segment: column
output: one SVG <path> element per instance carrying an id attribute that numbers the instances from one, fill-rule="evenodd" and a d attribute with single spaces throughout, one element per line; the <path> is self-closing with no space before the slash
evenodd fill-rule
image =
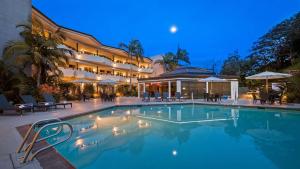
<path id="1" fill-rule="evenodd" d="M 138 83 L 138 98 L 140 98 L 140 83 Z"/>
<path id="2" fill-rule="evenodd" d="M 209 93 L 209 86 L 207 81 L 206 84 L 206 93 Z"/>
<path id="3" fill-rule="evenodd" d="M 181 92 L 181 80 L 177 80 L 176 83 L 176 92 L 182 93 Z"/>
<path id="4" fill-rule="evenodd" d="M 236 101 L 238 98 L 238 81 L 233 81 L 229 82 L 231 83 L 231 99 Z"/>
<path id="5" fill-rule="evenodd" d="M 76 50 L 78 53 L 79 49 L 79 45 L 80 44 L 76 43 Z"/>
<path id="6" fill-rule="evenodd" d="M 171 98 L 171 81 L 168 81 L 168 88 L 169 98 Z"/>

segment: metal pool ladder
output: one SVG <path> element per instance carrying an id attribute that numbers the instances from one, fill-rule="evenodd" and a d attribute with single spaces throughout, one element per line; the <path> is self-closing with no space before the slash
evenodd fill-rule
<path id="1" fill-rule="evenodd" d="M 17 154 L 24 153 L 24 155 L 19 158 L 19 159 L 21 163 L 25 163 L 33 160 L 34 157 L 41 152 L 52 147 L 62 143 L 70 139 L 73 133 L 73 128 L 71 124 L 67 122 L 61 121 L 60 119 L 54 118 L 52 119 L 41 120 L 32 124 L 30 128 L 28 130 L 21 144 L 18 148 L 16 152 Z M 67 127 L 69 130 L 68 136 L 65 138 L 59 141 L 41 148 L 36 151 L 32 152 L 32 150 L 35 144 L 44 140 L 57 136 L 63 132 L 63 127 Z M 52 126 L 52 129 L 57 131 L 53 134 L 50 134 L 44 137 L 40 136 L 41 132 L 47 129 L 51 128 Z M 26 143 L 29 139 L 30 133 L 34 131 L 37 127 L 41 128 L 35 133 L 33 138 L 30 143 L 26 145 Z"/>

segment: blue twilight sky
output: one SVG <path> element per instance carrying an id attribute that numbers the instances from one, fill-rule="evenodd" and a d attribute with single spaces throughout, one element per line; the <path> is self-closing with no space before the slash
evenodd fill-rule
<path id="1" fill-rule="evenodd" d="M 83 0 L 33 0 L 33 5 L 60 25 L 91 34 L 104 44 L 111 45 L 117 47 L 120 42 L 127 42 L 133 38 L 139 39 L 143 44 L 146 56 L 151 56 L 165 53 L 169 51 L 175 52 L 179 43 L 181 48 L 187 49 L 190 54 L 192 65 L 209 68 L 215 63 L 220 66 L 227 55 L 235 50 L 239 50 L 242 56 L 249 54 L 252 43 L 276 24 L 300 11 L 300 0 Z M 173 24 L 179 28 L 177 34 L 172 34 L 168 31 Z"/>

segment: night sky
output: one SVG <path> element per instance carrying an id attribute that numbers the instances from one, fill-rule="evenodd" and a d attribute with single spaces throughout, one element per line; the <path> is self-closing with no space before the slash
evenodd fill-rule
<path id="1" fill-rule="evenodd" d="M 105 0 L 33 0 L 33 5 L 53 20 L 60 25 L 87 33 L 91 34 L 104 44 L 117 47 L 120 42 L 127 42 L 133 38 L 139 39 L 142 43 L 145 51 L 145 56 L 151 56 L 165 53 L 171 51 L 175 52 L 178 45 L 182 48 L 187 49 L 190 54 L 192 65 L 209 68 L 215 63 L 220 67 L 224 59 L 235 50 L 238 50 L 242 56 L 248 56 L 252 43 L 278 23 L 285 19 L 290 17 L 300 10 L 300 0 L 192 0 Z M 178 32 L 173 35 L 170 31 L 170 27 L 175 24 L 178 28 Z"/>

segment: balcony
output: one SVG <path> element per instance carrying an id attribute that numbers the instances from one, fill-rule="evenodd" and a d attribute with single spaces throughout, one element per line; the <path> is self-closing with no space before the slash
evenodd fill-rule
<path id="1" fill-rule="evenodd" d="M 138 72 L 139 70 L 139 72 L 148 73 L 153 73 L 153 68 L 139 68 Z"/>
<path id="2" fill-rule="evenodd" d="M 151 68 L 138 68 L 137 66 L 123 63 L 116 63 L 109 59 L 105 57 L 101 56 L 97 56 L 89 54 L 81 54 L 69 48 L 64 45 L 61 45 L 58 47 L 63 48 L 70 50 L 74 53 L 75 57 L 70 55 L 69 53 L 66 53 L 67 56 L 73 59 L 84 61 L 92 62 L 96 64 L 103 64 L 111 67 L 128 70 L 132 69 L 133 71 L 145 73 L 152 73 L 153 71 L 153 69 Z"/>
<path id="3" fill-rule="evenodd" d="M 120 76 L 108 74 L 98 74 L 81 70 L 78 70 L 67 68 L 68 69 L 62 68 L 59 69 L 63 72 L 63 76 L 65 77 L 80 78 L 84 78 L 97 81 L 104 80 L 113 80 L 122 83 L 129 83 L 131 78 L 127 77 Z M 132 83 L 137 83 L 137 78 L 132 78 Z"/>
<path id="4" fill-rule="evenodd" d="M 113 61 L 101 56 L 97 56 L 84 54 L 79 54 L 77 55 L 76 55 L 75 59 L 85 61 L 92 62 L 96 64 L 103 64 L 112 67 L 120 69 L 130 70 L 132 68 L 133 71 L 145 73 L 152 73 L 153 71 L 153 69 L 151 68 L 138 68 L 137 66 L 128 64 L 121 63 L 117 63 L 113 62 Z"/>
<path id="5" fill-rule="evenodd" d="M 97 64 L 101 63 L 100 64 L 108 65 L 106 66 L 112 66 L 113 64 L 114 63 L 110 60 L 104 57 L 91 55 L 83 54 L 77 54 L 75 58 L 79 60 L 87 61 L 92 62 Z"/>
<path id="6" fill-rule="evenodd" d="M 113 63 L 113 65 L 112 63 L 113 67 L 123 69 L 130 70 L 132 65 L 132 69 L 134 66 L 133 65 L 120 63 Z"/>

